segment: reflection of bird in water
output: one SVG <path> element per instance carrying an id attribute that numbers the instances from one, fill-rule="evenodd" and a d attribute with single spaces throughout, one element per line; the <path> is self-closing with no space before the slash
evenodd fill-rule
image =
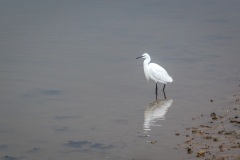
<path id="1" fill-rule="evenodd" d="M 173 100 L 171 99 L 166 99 L 164 100 L 159 100 L 149 104 L 147 108 L 145 109 L 144 116 L 144 124 L 143 124 L 145 132 L 146 131 L 151 130 L 150 126 L 162 126 L 154 124 L 159 120 L 164 120 L 165 117 L 164 117 L 169 107 L 171 107 Z"/>

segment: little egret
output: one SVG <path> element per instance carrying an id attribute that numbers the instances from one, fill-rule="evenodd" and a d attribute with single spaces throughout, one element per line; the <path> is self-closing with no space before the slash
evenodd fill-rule
<path id="1" fill-rule="evenodd" d="M 158 92 L 157 83 L 159 82 L 164 84 L 163 89 L 164 97 L 166 100 L 165 87 L 167 83 L 169 83 L 173 82 L 173 81 L 172 77 L 170 77 L 166 70 L 162 67 L 155 63 L 150 63 L 151 59 L 148 53 L 144 53 L 142 56 L 135 58 L 137 59 L 142 58 L 146 59 L 143 62 L 143 67 L 146 79 L 149 80 L 149 78 L 155 82 L 156 84 L 156 99 L 157 101 L 157 96 Z"/>

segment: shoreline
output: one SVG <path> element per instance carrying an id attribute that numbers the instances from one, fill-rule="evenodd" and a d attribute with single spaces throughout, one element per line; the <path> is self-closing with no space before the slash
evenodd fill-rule
<path id="1" fill-rule="evenodd" d="M 180 137 L 184 139 L 184 142 L 182 144 L 178 144 L 178 148 L 186 151 L 188 159 L 193 159 L 218 160 L 225 160 L 227 159 L 240 160 L 240 93 L 232 95 L 230 102 L 227 106 L 221 107 L 221 109 L 216 109 L 207 115 L 202 114 L 198 117 L 191 119 L 198 124 L 187 128 L 181 133 L 176 133 L 175 135 Z M 210 102 L 213 103 L 213 99 L 210 99 Z"/>

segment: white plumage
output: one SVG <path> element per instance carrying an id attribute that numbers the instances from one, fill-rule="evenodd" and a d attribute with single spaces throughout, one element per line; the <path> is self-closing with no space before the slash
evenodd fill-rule
<path id="1" fill-rule="evenodd" d="M 168 82 L 169 83 L 173 82 L 173 80 L 171 76 L 170 77 L 166 70 L 162 67 L 155 63 L 149 63 L 151 62 L 151 58 L 148 53 L 144 53 L 143 55 L 137 58 L 144 58 L 143 65 L 144 73 L 147 80 L 148 81 L 149 79 L 153 80 L 156 84 L 156 101 L 157 99 L 157 83 L 159 82 L 164 84 L 163 91 L 165 99 L 166 99 L 165 90 L 164 92 L 165 86 Z"/>

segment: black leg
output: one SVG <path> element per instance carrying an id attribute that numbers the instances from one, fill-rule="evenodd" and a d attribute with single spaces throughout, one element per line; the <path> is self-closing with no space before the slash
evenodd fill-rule
<path id="1" fill-rule="evenodd" d="M 166 84 L 165 83 L 163 89 L 164 97 L 166 100 L 165 88 Z"/>
<path id="2" fill-rule="evenodd" d="M 156 84 L 156 102 L 157 100 L 157 93 L 158 95 L 157 91 L 158 93 L 157 82 Z"/>

